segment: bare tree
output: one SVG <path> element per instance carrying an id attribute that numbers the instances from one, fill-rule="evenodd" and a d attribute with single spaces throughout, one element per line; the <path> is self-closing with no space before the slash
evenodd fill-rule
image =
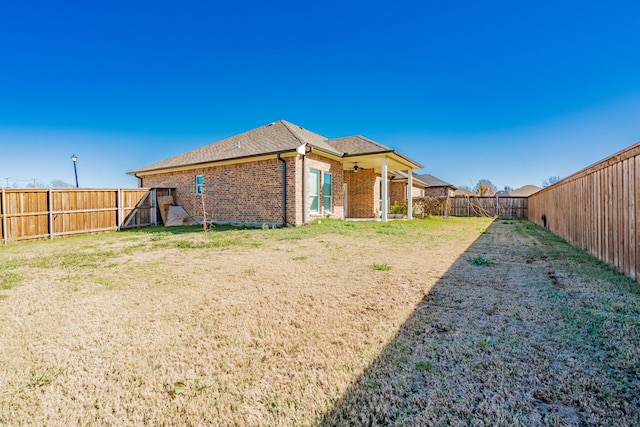
<path id="1" fill-rule="evenodd" d="M 496 192 L 496 187 L 490 180 L 482 178 L 484 179 L 479 180 L 474 189 L 475 193 L 481 196 L 493 196 Z"/>
<path id="2" fill-rule="evenodd" d="M 53 179 L 50 184 L 51 188 L 64 188 L 75 187 L 74 185 L 66 182 L 60 179 Z"/>
<path id="3" fill-rule="evenodd" d="M 544 189 L 545 188 L 563 179 L 559 176 L 551 176 L 545 180 L 542 181 L 542 185 Z"/>

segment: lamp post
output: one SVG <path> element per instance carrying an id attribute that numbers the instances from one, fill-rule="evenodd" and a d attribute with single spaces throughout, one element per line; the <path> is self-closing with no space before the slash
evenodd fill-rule
<path id="1" fill-rule="evenodd" d="M 76 167 L 77 157 L 74 153 L 71 157 L 72 162 L 73 162 L 75 177 L 76 184 L 76 188 L 79 188 L 78 182 L 77 169 Z"/>

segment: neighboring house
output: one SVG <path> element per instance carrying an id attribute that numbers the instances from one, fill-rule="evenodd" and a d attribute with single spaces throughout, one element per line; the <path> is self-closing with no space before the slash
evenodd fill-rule
<path id="1" fill-rule="evenodd" d="M 173 195 L 177 204 L 182 206 L 192 217 L 202 220 L 206 212 L 206 221 L 219 223 L 284 224 L 301 225 L 316 217 L 347 218 L 387 218 L 389 199 L 389 179 L 381 179 L 392 172 L 419 169 L 423 166 L 395 150 L 361 136 L 329 139 L 288 122 L 281 120 L 220 141 L 129 172 L 138 178 L 140 187 L 164 187 L 175 188 Z"/>
<path id="2" fill-rule="evenodd" d="M 478 194 L 464 188 L 457 188 L 454 192 L 454 196 L 452 197 L 478 197 Z"/>
<path id="3" fill-rule="evenodd" d="M 528 197 L 533 194 L 541 190 L 543 188 L 533 185 L 526 185 L 522 187 L 521 187 L 510 192 L 511 197 Z"/>
<path id="4" fill-rule="evenodd" d="M 425 196 L 453 197 L 457 188 L 457 187 L 429 174 L 415 174 L 415 177 L 426 184 L 425 192 Z"/>
<path id="5" fill-rule="evenodd" d="M 409 199 L 408 187 L 409 189 L 408 180 L 408 173 L 404 171 L 395 171 L 390 173 L 390 193 L 389 193 L 391 205 L 402 205 Z M 413 173 L 411 197 L 422 197 L 425 195 L 425 191 L 427 184 L 418 178 L 417 174 Z"/>
<path id="6" fill-rule="evenodd" d="M 510 197 L 511 195 L 511 193 L 509 191 L 505 190 L 501 190 L 496 192 L 491 196 L 494 197 Z"/>

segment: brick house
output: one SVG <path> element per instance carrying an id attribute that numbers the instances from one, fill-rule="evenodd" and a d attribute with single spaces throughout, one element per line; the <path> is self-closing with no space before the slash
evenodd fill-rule
<path id="1" fill-rule="evenodd" d="M 409 194 L 408 191 L 409 186 L 408 181 L 408 175 L 406 171 L 395 171 L 390 173 L 390 201 L 391 205 L 401 205 L 407 202 Z M 413 178 L 411 188 L 411 197 L 424 197 L 426 192 L 427 184 L 419 178 L 417 174 L 413 173 Z"/>
<path id="2" fill-rule="evenodd" d="M 202 221 L 205 212 L 207 221 L 216 223 L 275 224 L 301 225 L 316 217 L 345 218 L 380 218 L 386 222 L 389 205 L 389 183 L 389 173 L 396 171 L 410 171 L 423 167 L 419 163 L 390 148 L 361 136 L 329 139 L 288 122 L 281 120 L 129 172 L 138 178 L 139 187 L 163 187 L 174 188 L 174 199 L 194 218 Z"/>
<path id="3" fill-rule="evenodd" d="M 415 174 L 415 178 L 419 179 L 422 182 L 426 184 L 425 191 L 425 196 L 447 197 L 454 197 L 457 187 L 429 174 Z"/>

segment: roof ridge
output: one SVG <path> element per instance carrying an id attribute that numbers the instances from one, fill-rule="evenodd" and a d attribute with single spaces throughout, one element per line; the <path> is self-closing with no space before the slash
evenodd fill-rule
<path id="1" fill-rule="evenodd" d="M 297 140 L 301 143 L 304 144 L 308 143 L 307 142 L 302 140 L 290 127 L 289 125 L 294 126 L 293 124 L 284 120 L 280 120 L 280 121 L 285 127 L 294 137 Z"/>

